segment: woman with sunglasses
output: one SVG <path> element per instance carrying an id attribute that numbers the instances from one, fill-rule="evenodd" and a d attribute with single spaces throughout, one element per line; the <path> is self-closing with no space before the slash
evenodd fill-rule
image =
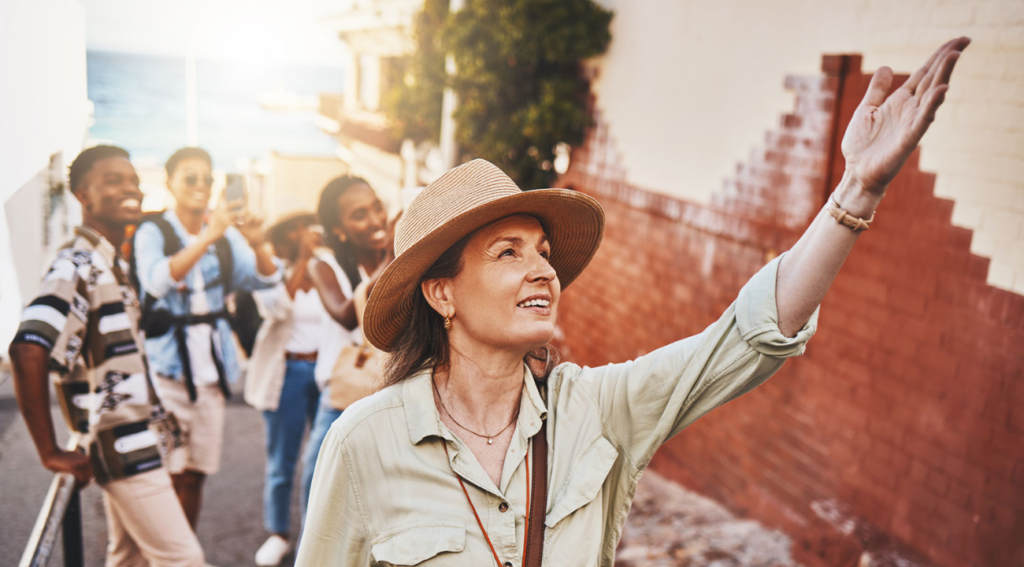
<path id="1" fill-rule="evenodd" d="M 224 296 L 237 289 L 253 290 L 274 287 L 281 277 L 272 255 L 263 244 L 262 220 L 222 204 L 211 212 L 208 208 L 213 183 L 211 155 L 199 148 L 184 148 L 174 153 L 166 163 L 167 186 L 176 200 L 174 209 L 149 218 L 140 225 L 134 236 L 134 270 L 139 282 L 148 359 L 168 409 L 176 415 L 188 442 L 169 456 L 168 465 L 177 494 L 192 528 L 196 528 L 205 477 L 219 470 L 225 418 L 225 400 L 229 393 L 229 383 L 235 381 L 239 372 Z M 163 325 L 146 323 L 161 320 Z"/>

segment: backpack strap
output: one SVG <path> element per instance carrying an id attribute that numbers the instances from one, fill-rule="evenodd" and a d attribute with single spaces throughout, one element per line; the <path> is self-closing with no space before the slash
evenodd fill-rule
<path id="1" fill-rule="evenodd" d="M 227 318 L 227 312 L 224 310 L 199 317 L 189 315 L 173 318 L 174 334 L 182 367 L 184 381 L 191 403 L 197 400 L 197 391 L 194 383 L 186 337 L 186 329 L 188 325 L 201 323 L 212 324 L 219 318 Z M 228 240 L 224 236 L 214 243 L 220 267 L 220 276 L 213 281 L 207 282 L 206 286 L 210 287 L 223 282 L 225 296 L 229 293 L 233 270 L 233 258 Z M 164 216 L 162 212 L 143 219 L 139 226 L 146 222 L 152 222 L 159 228 L 164 240 L 164 257 L 171 257 L 184 248 L 184 244 L 169 221 Z M 215 348 L 211 344 L 213 358 L 218 375 L 218 384 L 226 399 L 230 398 L 230 392 L 226 379 L 226 374 Z M 141 319 L 145 321 L 157 299 L 146 292 L 141 303 Z M 134 260 L 136 253 L 133 241 L 132 252 L 132 271 L 136 272 Z"/>
<path id="2" fill-rule="evenodd" d="M 146 223 L 152 223 L 160 230 L 163 240 L 163 252 L 166 257 L 171 257 L 183 248 L 183 243 L 176 233 L 172 225 L 164 216 L 164 211 L 144 216 L 132 236 L 131 255 L 129 259 L 129 281 L 135 288 L 140 298 L 141 319 L 145 320 L 156 301 L 152 295 L 142 290 L 140 281 L 138 277 L 137 258 L 138 252 L 135 246 L 135 239 L 140 228 Z"/>
<path id="3" fill-rule="evenodd" d="M 234 290 L 232 288 L 234 264 L 233 254 L 230 243 L 226 237 L 222 237 L 215 242 L 215 251 L 219 264 L 219 277 L 212 282 L 206 284 L 211 287 L 217 283 L 221 284 L 223 288 L 223 293 L 225 297 Z"/>

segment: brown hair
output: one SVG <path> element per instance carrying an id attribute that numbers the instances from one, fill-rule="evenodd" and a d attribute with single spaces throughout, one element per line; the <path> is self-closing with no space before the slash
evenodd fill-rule
<path id="1" fill-rule="evenodd" d="M 425 369 L 447 365 L 450 361 L 450 346 L 448 334 L 444 327 L 444 321 L 440 314 L 432 308 L 419 287 L 412 297 L 412 312 L 408 329 L 395 339 L 385 366 L 381 388 L 396 384 Z M 464 237 L 446 250 L 422 276 L 419 283 L 429 280 L 455 277 L 462 270 L 464 249 L 475 232 Z M 524 356 L 524 360 L 537 380 L 545 380 L 561 358 L 559 351 L 549 344 L 531 351 Z"/>

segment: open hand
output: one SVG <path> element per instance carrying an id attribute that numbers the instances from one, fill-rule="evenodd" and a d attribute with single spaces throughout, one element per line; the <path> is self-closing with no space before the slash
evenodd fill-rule
<path id="1" fill-rule="evenodd" d="M 890 96 L 886 96 L 893 80 L 893 70 L 883 66 L 874 74 L 864 98 L 854 113 L 840 146 L 846 161 L 846 170 L 852 181 L 868 192 L 880 197 L 919 142 L 933 120 L 937 110 L 944 100 L 951 74 L 960 54 L 971 43 L 969 38 L 961 37 L 945 43 L 899 88 Z"/>

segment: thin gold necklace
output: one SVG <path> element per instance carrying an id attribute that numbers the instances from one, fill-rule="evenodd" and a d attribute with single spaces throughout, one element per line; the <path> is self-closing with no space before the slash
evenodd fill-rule
<path id="1" fill-rule="evenodd" d="M 457 425 L 462 429 L 472 434 L 481 438 L 486 438 L 489 445 L 493 444 L 493 438 L 502 434 L 517 420 L 519 413 L 518 409 L 510 422 L 498 432 L 492 435 L 480 434 L 464 426 L 456 420 L 446 407 L 440 394 L 433 377 L 430 378 L 435 392 L 437 395 L 442 408 L 446 415 Z"/>

